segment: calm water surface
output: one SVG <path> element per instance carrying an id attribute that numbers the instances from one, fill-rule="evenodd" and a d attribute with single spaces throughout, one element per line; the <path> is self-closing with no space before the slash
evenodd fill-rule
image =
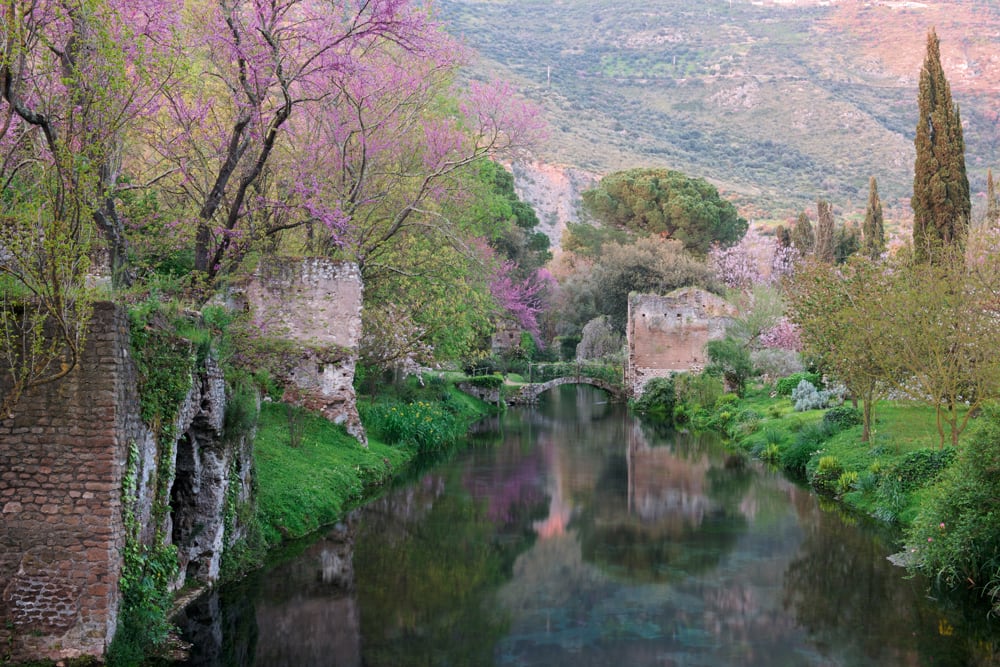
<path id="1" fill-rule="evenodd" d="M 564 387 L 535 409 L 513 409 L 474 439 L 474 446 L 351 517 L 279 565 L 205 598 L 188 610 L 183 626 L 194 645 L 190 665 L 395 667 L 408 666 L 795 666 L 992 665 L 999 641 L 981 610 L 963 613 L 958 605 L 929 599 L 926 584 L 887 563 L 893 541 L 865 523 L 846 518 L 782 476 L 729 457 L 714 439 L 656 433 L 588 387 Z"/>

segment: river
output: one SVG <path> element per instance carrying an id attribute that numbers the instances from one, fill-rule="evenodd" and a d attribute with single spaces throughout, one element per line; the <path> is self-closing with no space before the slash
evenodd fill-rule
<path id="1" fill-rule="evenodd" d="M 388 667 L 419 666 L 803 666 L 992 665 L 1000 640 L 981 609 L 965 610 L 960 602 L 930 599 L 926 582 L 888 563 L 893 537 L 869 522 L 844 514 L 778 473 L 728 454 L 715 437 L 656 432 L 589 387 L 564 387 L 548 393 L 539 407 L 512 409 L 471 438 L 471 446 L 352 515 L 269 568 L 201 599 L 188 609 L 181 625 L 193 646 L 188 665 Z"/>

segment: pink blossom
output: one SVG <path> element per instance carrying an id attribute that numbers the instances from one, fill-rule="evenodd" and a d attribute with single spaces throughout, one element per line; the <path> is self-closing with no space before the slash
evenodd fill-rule
<path id="1" fill-rule="evenodd" d="M 799 253 L 792 247 L 781 246 L 774 237 L 762 235 L 758 229 L 750 228 L 738 244 L 724 249 L 717 244 L 709 251 L 709 260 L 721 281 L 729 287 L 739 289 L 749 289 L 756 285 L 769 285 L 778 283 L 793 272 Z"/>

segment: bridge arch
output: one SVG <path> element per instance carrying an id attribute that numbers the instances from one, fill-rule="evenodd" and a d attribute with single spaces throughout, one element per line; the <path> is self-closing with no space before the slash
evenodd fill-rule
<path id="1" fill-rule="evenodd" d="M 507 403 L 512 405 L 521 404 L 534 404 L 542 393 L 558 386 L 569 384 L 587 384 L 606 391 L 614 401 L 621 401 L 625 399 L 625 389 L 601 379 L 584 376 L 567 376 L 553 379 L 543 383 L 534 383 L 525 385 L 518 390 L 507 395 Z"/>

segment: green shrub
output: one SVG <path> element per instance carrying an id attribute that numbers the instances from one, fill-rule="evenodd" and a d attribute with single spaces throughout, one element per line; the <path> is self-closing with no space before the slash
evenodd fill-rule
<path id="1" fill-rule="evenodd" d="M 490 375 L 483 375 L 471 377 L 466 381 L 470 384 L 475 387 L 487 389 L 496 389 L 502 387 L 504 383 L 502 375 L 492 374 Z"/>
<path id="2" fill-rule="evenodd" d="M 652 378 L 646 385 L 642 395 L 634 404 L 635 409 L 642 412 L 672 419 L 676 400 L 673 377 Z"/>
<path id="3" fill-rule="evenodd" d="M 676 403 L 688 405 L 692 413 L 700 408 L 713 408 L 718 400 L 723 394 L 723 384 L 721 379 L 707 374 L 680 373 L 674 377 Z"/>
<path id="4" fill-rule="evenodd" d="M 858 478 L 855 487 L 858 491 L 867 496 L 875 494 L 877 492 L 879 483 L 879 478 L 878 474 L 870 470 L 861 474 Z"/>
<path id="5" fill-rule="evenodd" d="M 734 411 L 739 401 L 739 397 L 733 393 L 726 393 L 721 396 L 715 401 L 714 407 L 715 411 L 726 410 Z"/>
<path id="6" fill-rule="evenodd" d="M 737 394 L 742 396 L 747 382 L 753 374 L 753 366 L 748 349 L 743 343 L 733 338 L 728 337 L 724 339 L 709 341 L 706 346 L 706 353 L 710 362 L 705 371 L 711 374 L 720 375 L 725 379 L 726 385 L 734 389 Z"/>
<path id="7" fill-rule="evenodd" d="M 743 409 L 734 416 L 732 423 L 727 432 L 731 437 L 745 437 L 753 433 L 757 428 L 760 422 L 761 418 L 760 414 L 751 409 Z"/>
<path id="8" fill-rule="evenodd" d="M 816 450 L 816 446 L 811 441 L 797 438 L 796 442 L 782 452 L 779 460 L 782 468 L 792 475 L 805 478 L 807 465 Z"/>
<path id="9" fill-rule="evenodd" d="M 773 443 L 765 445 L 759 456 L 762 460 L 771 463 L 776 463 L 779 459 L 781 455 L 781 450 L 780 445 Z"/>
<path id="10" fill-rule="evenodd" d="M 385 402 L 362 407 L 364 422 L 380 439 L 388 444 L 413 445 L 419 452 L 429 452 L 441 450 L 458 440 L 464 433 L 464 426 L 454 413 L 437 405 L 421 401 L 413 403 Z"/>
<path id="11" fill-rule="evenodd" d="M 782 396 L 791 396 L 792 393 L 802 380 L 806 380 L 815 387 L 820 387 L 822 383 L 821 378 L 818 374 L 807 372 L 799 372 L 788 376 L 777 381 L 775 388 L 777 393 Z"/>
<path id="12" fill-rule="evenodd" d="M 898 480 L 891 476 L 884 476 L 878 486 L 875 508 L 872 515 L 877 519 L 889 524 L 896 523 L 899 519 L 900 514 L 907 506 L 907 495 Z"/>
<path id="13" fill-rule="evenodd" d="M 763 432 L 763 436 L 765 444 L 774 444 L 779 446 L 783 445 L 786 439 L 784 432 L 776 428 L 766 428 Z"/>
<path id="14" fill-rule="evenodd" d="M 861 424 L 863 420 L 861 411 L 848 405 L 841 405 L 829 409 L 824 413 L 823 420 L 824 424 L 827 424 L 839 431 Z"/>
<path id="15" fill-rule="evenodd" d="M 956 450 L 952 447 L 947 447 L 940 449 L 921 449 L 910 452 L 900 461 L 893 466 L 886 474 L 897 479 L 903 492 L 908 492 L 926 485 L 933 481 L 943 469 L 950 465 L 956 459 Z"/>
<path id="16" fill-rule="evenodd" d="M 1000 510 L 997 503 L 1000 493 L 1000 413 L 990 411 L 980 424 L 959 455 L 957 460 L 942 476 L 927 498 L 907 532 L 906 541 L 914 565 L 946 585 L 953 586 L 971 582 L 980 587 L 992 598 L 995 611 L 1000 611 Z"/>
<path id="17" fill-rule="evenodd" d="M 811 485 L 819 492 L 829 494 L 834 494 L 838 492 L 838 481 L 844 472 L 843 467 L 837 458 L 834 456 L 827 455 L 820 458 L 815 469 L 810 476 L 809 480 Z"/>
<path id="18" fill-rule="evenodd" d="M 686 404 L 678 404 L 674 406 L 673 417 L 674 424 L 681 425 L 687 425 L 691 420 L 690 410 Z"/>
<path id="19" fill-rule="evenodd" d="M 854 489 L 859 479 L 858 471 L 846 471 L 841 474 L 837 480 L 836 485 L 837 495 L 843 495 Z"/>

